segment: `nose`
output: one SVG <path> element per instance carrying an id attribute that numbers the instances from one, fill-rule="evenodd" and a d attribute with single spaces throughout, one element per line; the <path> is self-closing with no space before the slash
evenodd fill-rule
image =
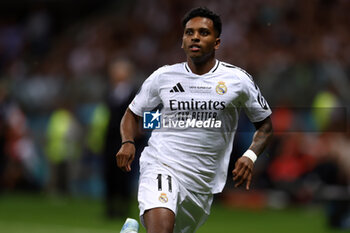
<path id="1" fill-rule="evenodd" d="M 190 39 L 194 42 L 199 42 L 199 33 L 198 32 L 194 32 L 192 38 Z"/>
<path id="2" fill-rule="evenodd" d="M 199 40 L 199 33 L 196 31 L 194 31 L 192 35 L 191 41 L 192 40 L 194 42 L 198 42 Z"/>

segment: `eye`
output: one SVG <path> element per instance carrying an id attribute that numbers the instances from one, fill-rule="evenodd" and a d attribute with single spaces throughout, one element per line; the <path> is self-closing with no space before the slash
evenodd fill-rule
<path id="1" fill-rule="evenodd" d="M 200 30 L 200 34 L 203 36 L 207 36 L 211 33 L 207 30 Z"/>
<path id="2" fill-rule="evenodd" d="M 188 35 L 192 35 L 193 34 L 193 30 L 189 29 L 187 29 L 186 31 L 185 29 L 185 34 Z"/>

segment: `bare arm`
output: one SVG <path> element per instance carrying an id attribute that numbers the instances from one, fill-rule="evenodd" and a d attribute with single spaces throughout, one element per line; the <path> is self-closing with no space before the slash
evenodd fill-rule
<path id="1" fill-rule="evenodd" d="M 257 155 L 260 155 L 264 150 L 270 141 L 272 137 L 273 133 L 271 120 L 269 116 L 266 119 L 260 122 L 254 123 L 256 129 L 255 133 L 253 137 L 252 143 L 249 148 L 250 149 L 254 151 Z"/>
<path id="2" fill-rule="evenodd" d="M 270 141 L 273 134 L 272 125 L 270 117 L 268 117 L 260 122 L 254 123 L 256 130 L 254 134 L 252 142 L 249 148 L 251 150 L 258 156 L 262 153 Z M 254 165 L 253 161 L 249 157 L 242 156 L 236 161 L 234 170 L 232 171 L 233 175 L 233 180 L 236 182 L 235 187 L 239 186 L 246 181 L 246 189 L 249 190 L 251 182 L 253 169 Z"/>
<path id="3" fill-rule="evenodd" d="M 129 141 L 130 141 L 134 142 L 134 140 L 138 133 L 138 123 L 140 119 L 140 117 L 136 115 L 128 108 L 125 113 L 121 121 L 120 133 L 121 133 L 122 142 Z M 131 164 L 134 159 L 135 155 L 135 145 L 131 143 L 126 143 L 121 145 L 121 147 L 116 155 L 117 162 L 117 166 L 124 171 L 128 172 L 131 171 Z"/>

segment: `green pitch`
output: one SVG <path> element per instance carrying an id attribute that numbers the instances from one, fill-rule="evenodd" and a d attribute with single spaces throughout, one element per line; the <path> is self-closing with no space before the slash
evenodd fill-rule
<path id="1" fill-rule="evenodd" d="M 9 233 L 119 233 L 124 220 L 122 219 L 113 221 L 107 220 L 103 217 L 103 202 L 98 200 L 71 198 L 54 198 L 41 195 L 5 194 L 0 195 L 0 232 Z M 326 227 L 326 222 L 322 208 L 292 208 L 281 210 L 257 210 L 229 209 L 222 206 L 216 201 L 208 220 L 197 233 L 265 233 L 310 233 L 343 232 L 330 229 Z M 129 216 L 138 219 L 138 214 L 137 205 L 135 201 L 133 210 Z M 140 233 L 145 233 L 144 227 L 141 227 Z"/>

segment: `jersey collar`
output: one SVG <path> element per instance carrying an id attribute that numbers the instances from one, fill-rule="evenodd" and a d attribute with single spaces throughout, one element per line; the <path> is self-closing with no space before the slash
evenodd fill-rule
<path id="1" fill-rule="evenodd" d="M 212 69 L 207 73 L 205 74 L 214 73 L 216 71 L 219 66 L 220 62 L 220 61 L 216 59 L 215 62 L 216 60 L 216 62 Z M 191 70 L 190 67 L 189 67 L 187 62 L 184 62 L 184 66 L 186 71 L 189 73 L 194 74 Z M 203 75 L 205 75 L 204 73 Z"/>

